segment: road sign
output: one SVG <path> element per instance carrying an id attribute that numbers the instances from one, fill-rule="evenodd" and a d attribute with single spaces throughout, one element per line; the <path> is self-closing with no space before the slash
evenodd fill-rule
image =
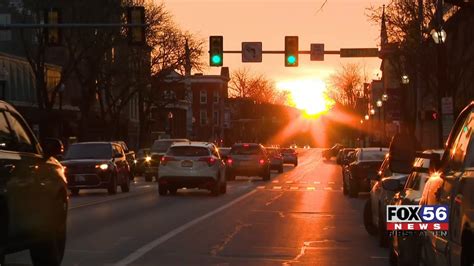
<path id="1" fill-rule="evenodd" d="M 262 42 L 242 42 L 242 62 L 262 62 Z"/>
<path id="2" fill-rule="evenodd" d="M 317 44 L 311 44 L 310 60 L 313 61 L 324 61 L 324 44 L 319 44 L 319 43 Z"/>
<path id="3" fill-rule="evenodd" d="M 340 57 L 377 57 L 379 56 L 379 52 L 377 48 L 341 48 L 340 51 Z"/>

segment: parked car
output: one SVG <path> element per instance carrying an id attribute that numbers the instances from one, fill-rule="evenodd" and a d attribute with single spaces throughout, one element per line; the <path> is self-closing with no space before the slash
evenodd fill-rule
<path id="1" fill-rule="evenodd" d="M 270 169 L 273 170 L 277 170 L 279 174 L 280 173 L 283 173 L 283 157 L 280 151 L 280 149 L 274 148 L 268 148 L 267 146 L 266 150 L 268 155 L 270 159 Z"/>
<path id="2" fill-rule="evenodd" d="M 218 150 L 221 157 L 221 158 L 225 159 L 227 157 L 231 150 L 231 147 L 219 147 Z"/>
<path id="3" fill-rule="evenodd" d="M 133 180 L 135 175 L 136 160 L 136 156 L 134 151 L 129 149 L 127 145 L 124 141 L 116 141 L 122 148 L 125 154 L 127 162 L 128 162 L 130 169 L 130 179 Z"/>
<path id="4" fill-rule="evenodd" d="M 260 176 L 266 181 L 270 180 L 271 175 L 270 170 L 270 160 L 263 146 L 259 144 L 253 143 L 241 143 L 233 145 L 227 159 L 227 180 L 235 180 L 235 177 L 240 175 L 249 176 Z"/>
<path id="5" fill-rule="evenodd" d="M 130 188 L 130 168 L 126 159 L 125 154 L 121 146 L 115 142 L 85 142 L 72 144 L 68 149 L 62 162 L 68 182 L 68 187 L 73 195 L 78 195 L 81 189 L 107 189 L 109 194 L 115 194 L 117 191 L 117 186 L 120 186 L 122 192 L 129 192 Z"/>
<path id="6" fill-rule="evenodd" d="M 53 156 L 60 154 L 63 147 L 61 142 L 56 139 L 46 139 L 40 145 L 34 134 L 20 114 L 8 103 L 0 101 L 0 265 L 4 265 L 4 259 L 5 255 L 29 249 L 33 265 L 50 265 L 55 266 L 60 265 L 63 258 L 66 241 L 66 226 L 68 203 L 66 181 L 62 166 Z"/>
<path id="7" fill-rule="evenodd" d="M 440 165 L 435 174 L 431 175 L 424 188 L 421 200 L 419 205 L 447 205 L 449 209 L 449 232 L 447 236 L 427 231 L 427 237 L 421 240 L 420 260 L 423 265 L 441 266 L 439 265 L 456 266 L 474 265 L 474 147 L 474 139 L 473 135 L 474 127 L 474 102 L 471 102 L 459 115 L 450 133 L 445 150 Z"/>
<path id="8" fill-rule="evenodd" d="M 150 160 L 145 162 L 145 172 L 144 170 L 145 180 L 150 183 L 153 179 L 153 177 L 158 177 L 158 171 L 160 164 L 160 159 L 164 156 L 168 149 L 173 143 L 182 142 L 189 142 L 189 139 L 161 139 L 155 140 L 150 150 Z"/>
<path id="9" fill-rule="evenodd" d="M 292 164 L 296 167 L 298 164 L 298 154 L 296 150 L 292 148 L 282 148 L 284 149 L 280 149 L 280 151 L 283 157 L 283 163 L 286 164 Z"/>
<path id="10" fill-rule="evenodd" d="M 370 191 L 370 196 L 365 205 L 363 215 L 364 221 L 364 225 L 368 233 L 373 235 L 377 234 L 378 236 L 380 246 L 384 247 L 388 246 L 389 238 L 386 229 L 386 206 L 391 203 L 393 196 L 403 188 L 409 174 L 392 172 L 389 163 L 389 156 L 387 154 L 376 176 L 372 176 L 371 182 L 373 185 Z"/>
<path id="11" fill-rule="evenodd" d="M 444 150 L 427 150 L 417 157 L 413 165 L 413 171 L 409 176 L 403 190 L 396 194 L 393 199 L 391 205 L 418 205 L 422 196 L 424 188 L 431 174 L 436 171 L 439 164 L 440 158 L 443 154 Z M 389 248 L 390 265 L 419 265 L 419 258 L 417 253 L 417 248 L 420 243 L 420 238 L 415 236 L 407 236 L 399 237 L 395 234 L 389 239 L 390 243 Z"/>
<path id="12" fill-rule="evenodd" d="M 135 166 L 135 174 L 140 175 L 138 176 L 143 176 L 145 172 L 145 163 L 149 162 L 151 160 L 150 153 L 150 149 L 148 148 L 143 148 L 145 149 L 141 149 L 136 153 Z"/>
<path id="13" fill-rule="evenodd" d="M 343 165 L 347 160 L 347 156 L 348 158 L 349 153 L 355 151 L 355 148 L 342 148 L 338 153 L 336 157 L 336 163 L 340 165 Z"/>
<path id="14" fill-rule="evenodd" d="M 343 189 L 346 189 L 350 197 L 357 197 L 359 192 L 369 192 L 371 188 L 370 184 L 370 180 L 377 176 L 377 173 L 385 157 L 388 152 L 388 148 L 383 148 L 359 148 L 355 150 L 354 160 L 350 164 L 344 167 L 346 168 L 343 183 Z"/>
<path id="15" fill-rule="evenodd" d="M 221 159 L 217 149 L 214 144 L 201 142 L 177 142 L 171 146 L 161 160 L 158 181 L 158 189 L 159 195 L 175 194 L 179 188 L 197 188 L 210 190 L 212 195 L 216 196 L 222 193 L 226 193 L 225 163 Z"/>
<path id="16" fill-rule="evenodd" d="M 350 171 L 349 169 L 350 169 L 349 165 L 356 160 L 356 156 L 355 149 L 353 150 L 348 152 L 346 156 L 344 156 L 344 161 L 343 159 L 340 165 L 341 166 L 342 178 L 342 183 L 345 184 L 346 184 L 348 176 Z M 348 194 L 348 187 L 345 185 L 343 185 L 343 194 L 346 195 Z"/>
<path id="17" fill-rule="evenodd" d="M 335 144 L 334 146 L 328 149 L 323 150 L 322 153 L 322 158 L 323 156 L 326 160 L 330 160 L 333 157 L 337 156 L 338 152 L 342 149 L 343 149 L 343 145 L 339 144 Z"/>

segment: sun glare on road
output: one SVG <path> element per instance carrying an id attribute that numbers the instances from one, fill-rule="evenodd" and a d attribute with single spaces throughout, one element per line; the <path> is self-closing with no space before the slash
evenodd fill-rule
<path id="1" fill-rule="evenodd" d="M 299 109 L 304 111 L 306 117 L 316 117 L 328 111 L 334 105 L 334 101 L 330 98 L 327 93 L 327 89 L 325 84 L 322 80 L 316 79 L 308 79 L 304 80 L 282 81 L 277 83 L 277 88 L 283 90 L 288 90 L 290 93 L 290 100 L 289 104 Z"/>

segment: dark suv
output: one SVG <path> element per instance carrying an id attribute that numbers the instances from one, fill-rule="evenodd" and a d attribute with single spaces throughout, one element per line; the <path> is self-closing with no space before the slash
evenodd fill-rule
<path id="1" fill-rule="evenodd" d="M 270 160 L 263 146 L 259 144 L 251 143 L 242 143 L 240 144 L 235 144 L 233 145 L 229 154 L 227 157 L 227 176 L 228 180 L 235 180 L 235 177 L 239 175 L 248 176 L 259 176 L 263 178 L 263 180 L 270 180 Z"/>
<path id="2" fill-rule="evenodd" d="M 0 264 L 3 265 L 5 255 L 27 249 L 30 250 L 31 258 L 34 265 L 60 265 L 64 253 L 66 237 L 66 221 L 68 205 L 66 181 L 61 164 L 52 156 L 61 153 L 62 144 L 57 140 L 50 139 L 45 141 L 41 147 L 28 125 L 17 111 L 7 103 L 0 101 Z"/>

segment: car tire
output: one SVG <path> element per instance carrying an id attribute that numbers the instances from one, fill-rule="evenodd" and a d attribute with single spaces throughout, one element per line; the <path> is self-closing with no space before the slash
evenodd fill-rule
<path id="1" fill-rule="evenodd" d="M 346 195 L 344 196 L 348 195 L 348 190 L 347 185 L 344 179 L 344 176 L 342 181 L 343 191 L 343 195 Z"/>
<path id="2" fill-rule="evenodd" d="M 80 189 L 78 188 L 71 188 L 70 191 L 72 196 L 78 196 L 79 194 Z"/>
<path id="3" fill-rule="evenodd" d="M 348 188 L 349 196 L 352 198 L 357 198 L 358 196 L 358 184 L 355 180 L 351 179 L 349 181 L 349 190 Z"/>
<path id="4" fill-rule="evenodd" d="M 168 187 L 165 185 L 160 185 L 159 183 L 158 188 L 158 192 L 160 196 L 166 196 L 168 192 Z"/>
<path id="5" fill-rule="evenodd" d="M 363 214 L 363 218 L 364 226 L 366 230 L 369 235 L 376 235 L 377 233 L 377 229 L 373 223 L 372 222 L 372 217 L 371 202 L 370 197 L 366 202 L 364 206 Z"/>
<path id="6" fill-rule="evenodd" d="M 388 247 L 389 242 L 389 238 L 387 234 L 386 226 L 384 218 L 383 214 L 382 216 L 383 211 L 379 206 L 379 211 L 378 234 L 378 238 L 379 246 L 384 248 Z"/>
<path id="7" fill-rule="evenodd" d="M 172 195 L 176 195 L 177 193 L 178 188 L 176 187 L 169 187 L 168 190 L 171 196 Z"/>
<path id="8" fill-rule="evenodd" d="M 122 184 L 121 187 L 121 192 L 124 193 L 128 193 L 130 190 L 130 180 L 126 178 L 125 180 L 125 184 Z"/>
<path id="9" fill-rule="evenodd" d="M 221 184 L 220 181 L 216 181 L 211 187 L 210 192 L 211 192 L 211 196 L 217 197 L 219 195 L 220 191 Z"/>
<path id="10" fill-rule="evenodd" d="M 152 182 L 153 180 L 153 175 L 149 174 L 145 174 L 145 181 L 148 182 Z"/>
<path id="11" fill-rule="evenodd" d="M 107 187 L 108 193 L 109 195 L 113 195 L 117 193 L 117 180 L 116 176 L 114 176 L 111 178 L 111 182 L 109 184 L 108 189 Z"/>
<path id="12" fill-rule="evenodd" d="M 58 224 L 53 227 L 53 232 L 49 233 L 46 239 L 35 245 L 30 248 L 30 255 L 33 265 L 40 265 L 57 266 L 61 265 L 64 256 L 66 241 L 66 216 L 67 211 L 65 209 L 63 214 L 62 212 L 58 217 L 60 220 Z"/>
<path id="13" fill-rule="evenodd" d="M 279 174 L 283 173 L 283 166 L 280 166 L 278 170 L 278 173 L 281 173 Z"/>
<path id="14" fill-rule="evenodd" d="M 223 182 L 221 183 L 220 192 L 222 194 L 226 194 L 227 190 L 227 182 Z"/>

